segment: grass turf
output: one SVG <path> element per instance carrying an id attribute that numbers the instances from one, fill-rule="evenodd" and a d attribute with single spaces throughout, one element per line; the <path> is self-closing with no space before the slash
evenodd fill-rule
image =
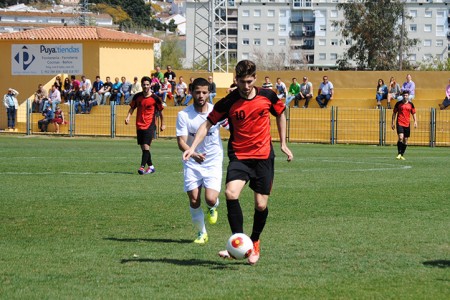
<path id="1" fill-rule="evenodd" d="M 195 233 L 191 224 L 187 198 L 182 190 L 181 155 L 174 140 L 154 140 L 152 154 L 157 173 L 145 176 L 136 175 L 140 160 L 140 151 L 134 139 L 97 139 L 0 136 L 0 254 L 0 299 L 120 298 L 183 299 L 204 298 L 287 299 L 310 298 L 448 299 L 450 295 L 450 235 L 448 167 L 450 161 L 449 148 L 408 147 L 405 161 L 396 161 L 396 148 L 358 145 L 289 145 L 295 156 L 294 161 L 288 164 L 275 143 L 277 154 L 275 180 L 269 204 L 269 219 L 261 239 L 262 255 L 258 265 L 250 266 L 243 261 L 225 261 L 217 258 L 217 252 L 223 249 L 230 234 L 222 191 L 218 225 L 207 225 L 210 242 L 202 247 L 192 243 Z M 247 186 L 241 196 L 246 232 L 250 234 L 253 215 L 252 193 Z"/>

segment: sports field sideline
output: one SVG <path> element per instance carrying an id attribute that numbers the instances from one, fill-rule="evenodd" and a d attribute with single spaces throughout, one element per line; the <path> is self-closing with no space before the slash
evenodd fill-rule
<path id="1" fill-rule="evenodd" d="M 450 299 L 450 220 L 449 149 L 409 146 L 405 155 L 406 161 L 396 161 L 396 146 L 288 144 L 294 155 L 294 162 L 287 163 L 275 142 L 276 155 L 275 180 L 269 204 L 269 218 L 261 240 L 261 258 L 257 265 L 249 266 L 243 261 L 221 260 L 217 255 L 230 235 L 224 202 L 219 209 L 219 222 L 213 226 L 207 225 L 210 242 L 203 247 L 193 244 L 195 233 L 191 224 L 187 198 L 182 189 L 181 154 L 174 139 L 156 139 L 152 146 L 152 155 L 157 172 L 151 175 L 139 176 L 140 151 L 134 139 L 78 138 L 0 135 L 0 299 L 107 299 L 276 299 L 375 299 Z M 244 228 L 249 233 L 253 214 L 252 193 L 247 186 L 241 198 L 245 221 Z"/>

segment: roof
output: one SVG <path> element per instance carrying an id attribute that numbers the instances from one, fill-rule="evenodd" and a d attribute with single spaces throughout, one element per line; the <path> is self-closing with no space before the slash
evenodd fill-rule
<path id="1" fill-rule="evenodd" d="M 0 15 L 3 16 L 7 16 L 30 17 L 56 17 L 54 18 L 63 17 L 67 17 L 69 18 L 82 15 L 78 12 L 63 12 L 41 11 L 8 11 L 0 10 Z M 87 16 L 91 16 L 97 18 L 101 18 L 112 19 L 112 17 L 108 14 L 103 14 L 105 13 L 100 14 L 88 13 Z"/>
<path id="2" fill-rule="evenodd" d="M 159 39 L 153 37 L 130 33 L 123 32 L 107 28 L 88 26 L 85 27 L 81 26 L 63 26 L 59 27 L 53 27 L 36 29 L 18 32 L 2 34 L 0 36 L 0 40 L 28 41 L 28 40 L 61 41 L 71 41 L 75 40 L 82 41 L 108 41 L 132 43 L 160 43 Z"/>

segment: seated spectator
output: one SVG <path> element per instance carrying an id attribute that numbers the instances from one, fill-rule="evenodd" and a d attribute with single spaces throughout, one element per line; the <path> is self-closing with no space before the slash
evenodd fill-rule
<path id="1" fill-rule="evenodd" d="M 284 82 L 281 81 L 281 78 L 277 78 L 276 87 L 277 95 L 279 99 L 286 98 L 286 97 L 288 93 L 287 88 Z"/>
<path id="2" fill-rule="evenodd" d="M 185 100 L 183 104 L 185 106 L 187 106 L 192 98 L 192 92 L 194 77 L 191 77 L 190 79 L 190 83 L 189 83 L 186 96 Z"/>
<path id="3" fill-rule="evenodd" d="M 54 123 L 56 129 L 56 133 L 60 133 L 60 125 L 62 124 L 66 124 L 64 113 L 59 106 L 57 106 L 54 114 L 54 118 L 52 119 L 52 123 Z"/>
<path id="4" fill-rule="evenodd" d="M 122 82 L 120 82 L 118 76 L 117 78 L 116 76 L 115 81 L 112 85 L 110 101 L 110 104 L 120 105 L 120 103 L 122 95 L 121 90 Z"/>
<path id="5" fill-rule="evenodd" d="M 227 90 L 227 93 L 231 93 L 233 91 L 237 88 L 237 82 L 236 78 L 233 78 L 233 82 Z"/>
<path id="6" fill-rule="evenodd" d="M 161 97 L 163 104 L 163 106 L 167 106 L 166 99 L 168 98 L 172 98 L 171 89 L 171 85 L 167 78 L 164 78 L 164 82 L 162 83 L 158 93 L 155 93 L 160 97 Z"/>
<path id="7" fill-rule="evenodd" d="M 40 84 L 39 83 L 38 88 L 34 94 L 34 98 L 32 106 L 32 111 L 42 113 L 43 111 L 44 104 L 47 99 L 47 92 L 44 88 L 42 84 Z"/>
<path id="8" fill-rule="evenodd" d="M 71 82 L 69 78 L 70 77 L 66 77 L 64 81 L 62 93 L 61 91 L 62 102 L 63 101 L 67 103 L 68 103 L 70 93 L 72 92 L 73 87 Z"/>
<path id="9" fill-rule="evenodd" d="M 39 128 L 41 132 L 47 132 L 48 124 L 53 120 L 55 115 L 51 107 L 52 106 L 48 106 L 46 110 L 43 113 L 44 118 L 38 121 L 38 128 Z"/>
<path id="10" fill-rule="evenodd" d="M 100 96 L 99 92 L 102 88 L 104 84 L 102 80 L 101 81 L 100 76 L 97 75 L 95 80 L 93 84 L 92 83 L 92 88 L 90 97 L 90 101 L 89 100 L 87 104 L 89 107 L 90 102 L 94 101 L 96 101 L 96 105 L 100 104 Z"/>
<path id="11" fill-rule="evenodd" d="M 334 89 L 334 88 L 333 84 L 329 81 L 327 76 L 323 76 L 323 82 L 320 84 L 318 92 L 318 96 L 316 98 L 317 103 L 318 103 L 321 108 L 326 108 L 329 101 L 333 99 Z"/>
<path id="12" fill-rule="evenodd" d="M 155 72 L 155 74 L 152 75 L 151 80 L 151 88 L 152 92 L 158 95 L 161 87 L 161 82 Z"/>
<path id="13" fill-rule="evenodd" d="M 303 108 L 308 108 L 309 102 L 310 100 L 313 96 L 313 86 L 311 82 L 309 82 L 307 77 L 303 77 L 303 82 L 300 86 L 300 92 L 294 100 L 295 100 L 294 105 L 294 107 L 298 107 L 298 104 L 299 100 L 305 99 L 305 106 L 304 104 Z"/>
<path id="14" fill-rule="evenodd" d="M 90 79 L 87 79 L 85 75 L 82 75 L 80 85 L 81 83 L 80 91 L 81 89 L 81 97 L 82 101 L 87 102 L 91 96 L 92 84 Z"/>
<path id="15" fill-rule="evenodd" d="M 262 88 L 271 89 L 273 89 L 273 84 L 271 82 L 269 77 L 267 76 L 265 77 L 265 81 L 262 85 Z M 280 80 L 281 82 L 281 79 Z"/>
<path id="16" fill-rule="evenodd" d="M 120 90 L 122 95 L 123 95 L 124 99 L 124 104 L 125 104 L 127 100 L 130 96 L 132 84 L 128 81 L 127 82 L 126 77 L 122 76 L 121 79 L 121 86 Z"/>
<path id="17" fill-rule="evenodd" d="M 212 105 L 213 104 L 213 100 L 216 95 L 217 91 L 216 90 L 216 85 L 213 81 L 213 77 L 211 76 L 208 77 L 209 87 L 209 101 Z"/>
<path id="18" fill-rule="evenodd" d="M 76 113 L 81 113 L 81 102 L 80 104 L 81 98 L 81 85 L 80 81 L 76 79 L 75 75 L 71 75 L 72 89 L 71 93 L 69 95 L 69 104 L 73 103 L 75 110 Z"/>
<path id="19" fill-rule="evenodd" d="M 185 82 L 184 83 L 183 78 L 181 75 L 179 78 L 179 82 L 176 84 L 174 102 L 175 106 L 179 106 L 182 105 L 184 98 L 185 100 L 187 90 L 187 86 Z"/>
<path id="20" fill-rule="evenodd" d="M 61 94 L 56 85 L 52 85 L 49 95 L 47 99 L 44 104 L 44 106 L 45 110 L 47 106 L 50 105 L 52 106 L 52 110 L 55 111 L 57 106 L 61 103 Z"/>
<path id="21" fill-rule="evenodd" d="M 111 96 L 112 87 L 112 83 L 109 76 L 107 76 L 105 81 L 102 87 L 99 91 L 98 93 L 100 98 L 100 103 L 99 101 L 98 105 L 105 105 L 110 98 Z"/>
<path id="22" fill-rule="evenodd" d="M 289 89 L 288 93 L 291 95 L 286 97 L 285 106 L 288 107 L 289 107 L 290 103 L 293 99 L 297 97 L 297 96 L 300 92 L 300 84 L 298 83 L 296 77 L 292 78 L 292 82 L 289 88 Z M 298 99 L 297 102 L 298 104 Z M 298 108 L 298 105 L 297 106 Z"/>
<path id="23" fill-rule="evenodd" d="M 142 91 L 142 87 L 140 81 L 139 83 L 138 77 L 134 77 L 133 83 L 131 86 L 130 96 L 125 100 L 125 104 L 129 104 L 133 98 L 135 94 L 136 94 Z"/>
<path id="24" fill-rule="evenodd" d="M 446 96 L 442 103 L 443 104 L 439 104 L 440 110 L 443 110 L 447 108 L 450 104 L 450 80 L 449 78 L 448 84 L 446 88 Z"/>
<path id="25" fill-rule="evenodd" d="M 384 84 L 384 80 L 379 78 L 376 90 L 376 94 L 377 106 L 379 108 L 381 108 L 381 101 L 388 98 L 388 87 Z"/>
<path id="26" fill-rule="evenodd" d="M 401 90 L 399 85 L 394 77 L 391 77 L 390 80 L 389 86 L 388 86 L 387 105 L 387 109 L 391 109 L 390 101 L 393 99 L 397 100 L 400 95 L 400 92 Z"/>
<path id="27" fill-rule="evenodd" d="M 412 78 L 410 74 L 409 74 L 406 76 L 406 80 L 403 84 L 401 88 L 401 93 L 408 92 L 409 96 L 408 101 L 412 102 L 415 97 L 415 84 L 412 80 Z M 401 94 L 397 99 L 398 101 L 402 101 L 403 100 L 403 96 Z"/>
<path id="28" fill-rule="evenodd" d="M 60 93 L 62 92 L 62 88 L 63 84 L 61 80 L 61 77 L 60 76 L 56 76 L 54 83 L 54 84 L 56 87 L 60 92 Z"/>

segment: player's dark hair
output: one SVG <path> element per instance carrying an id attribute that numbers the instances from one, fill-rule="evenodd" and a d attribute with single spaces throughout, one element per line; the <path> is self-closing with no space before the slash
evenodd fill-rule
<path id="1" fill-rule="evenodd" d="M 255 63 L 249 60 L 242 60 L 236 65 L 235 70 L 236 74 L 236 78 L 242 78 L 248 76 L 256 76 L 256 67 Z"/>
<path id="2" fill-rule="evenodd" d="M 210 83 L 204 78 L 197 78 L 193 81 L 192 86 L 192 91 L 193 91 L 199 86 L 208 86 L 209 88 Z"/>
<path id="3" fill-rule="evenodd" d="M 143 76 L 145 77 L 142 77 L 141 82 L 142 86 L 145 80 L 146 81 L 151 82 L 151 78 L 148 76 Z"/>

